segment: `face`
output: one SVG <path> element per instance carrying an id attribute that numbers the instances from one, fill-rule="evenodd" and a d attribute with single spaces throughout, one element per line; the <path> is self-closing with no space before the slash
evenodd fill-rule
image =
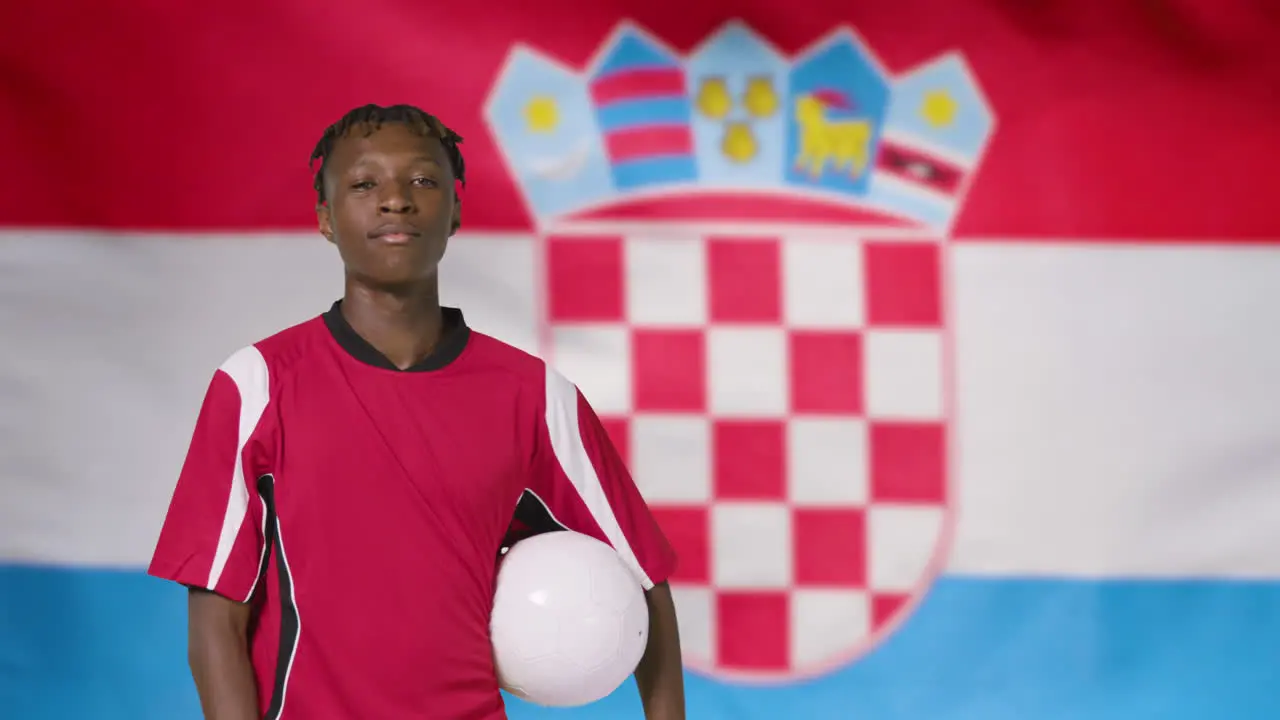
<path id="1" fill-rule="evenodd" d="M 386 124 L 366 138 L 361 128 L 338 140 L 327 163 L 325 180 L 328 203 L 316 209 L 321 233 L 338 247 L 348 275 L 376 287 L 401 287 L 433 278 L 450 236 L 455 232 L 460 209 L 454 187 L 454 179 L 445 150 L 437 138 L 420 135 L 404 125 Z"/>

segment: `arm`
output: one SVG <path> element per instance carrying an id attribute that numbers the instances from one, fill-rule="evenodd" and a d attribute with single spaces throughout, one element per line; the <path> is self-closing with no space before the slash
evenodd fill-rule
<path id="1" fill-rule="evenodd" d="M 237 353 L 214 374 L 198 416 L 186 457 L 172 496 L 148 572 L 188 588 L 188 660 L 207 719 L 232 720 L 261 717 L 249 648 L 250 606 L 265 557 L 262 502 L 252 484 L 259 475 L 270 471 L 270 459 L 257 428 L 266 411 L 268 391 L 265 363 L 256 351 Z"/>
<path id="2" fill-rule="evenodd" d="M 685 720 L 685 706 L 682 661 L 676 613 L 671 591 L 667 583 L 663 582 L 654 586 L 646 595 L 650 619 L 650 628 L 646 650 L 635 672 L 635 677 L 647 720 Z"/>
<path id="3" fill-rule="evenodd" d="M 535 450 L 535 477 L 538 493 L 553 514 L 565 527 L 609 543 L 645 589 L 650 619 L 649 641 L 635 675 L 648 720 L 682 720 L 685 716 L 682 663 L 676 616 L 671 591 L 666 582 L 677 565 L 675 553 L 658 525 L 598 417 L 574 384 L 548 367 L 542 432 Z"/>
<path id="4" fill-rule="evenodd" d="M 189 588 L 188 659 L 206 720 L 254 720 L 259 717 L 257 687 L 248 647 L 248 628 L 251 612 L 250 605 L 231 600 L 202 588 Z"/>

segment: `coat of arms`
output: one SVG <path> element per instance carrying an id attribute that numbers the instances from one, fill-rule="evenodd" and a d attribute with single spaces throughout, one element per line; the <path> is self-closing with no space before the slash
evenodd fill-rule
<path id="1" fill-rule="evenodd" d="M 677 53 L 635 25 L 623 23 L 580 72 L 528 46 L 512 50 L 486 108 L 486 118 L 539 231 L 545 293 L 543 355 L 577 383 L 603 417 L 682 561 L 674 580 L 686 660 L 692 669 L 725 678 L 788 681 L 852 661 L 903 621 L 945 563 L 953 497 L 949 487 L 949 339 L 946 296 L 947 235 L 994 128 L 994 118 L 963 58 L 950 53 L 903 72 L 889 72 L 851 29 L 841 28 L 790 58 L 745 25 L 731 21 L 686 55 Z"/>

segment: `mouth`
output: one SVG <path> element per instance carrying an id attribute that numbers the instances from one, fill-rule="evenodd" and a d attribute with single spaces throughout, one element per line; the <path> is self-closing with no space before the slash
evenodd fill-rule
<path id="1" fill-rule="evenodd" d="M 421 233 L 417 229 L 407 225 L 384 225 L 374 230 L 369 233 L 369 238 L 375 240 L 391 244 L 406 244 L 419 237 Z"/>

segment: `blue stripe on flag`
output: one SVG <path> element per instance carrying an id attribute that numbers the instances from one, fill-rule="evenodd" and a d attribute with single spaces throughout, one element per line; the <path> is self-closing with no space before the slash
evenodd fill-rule
<path id="1" fill-rule="evenodd" d="M 628 161 L 613 165 L 612 170 L 615 186 L 621 191 L 633 190 L 650 186 L 693 182 L 697 176 L 696 160 L 690 155 L 665 155 Z"/>
<path id="2" fill-rule="evenodd" d="M 879 649 L 854 666 L 799 685 L 760 688 L 723 684 L 690 674 L 688 681 L 689 716 L 701 720 L 745 720 L 792 717 L 814 720 L 1069 720 L 1173 720 L 1280 717 L 1280 582 L 1175 581 L 1129 582 L 944 578 L 908 622 Z M 185 657 L 185 591 L 137 573 L 0 566 L 0 705 L 8 717 L 42 720 L 84 717 L 96 720 L 197 720 L 200 716 Z M 548 711 L 510 700 L 511 720 L 598 720 L 642 716 L 633 685 L 629 684 L 594 706 L 568 711 Z"/>
<path id="3" fill-rule="evenodd" d="M 665 98 L 646 98 L 620 101 L 597 108 L 597 124 L 603 132 L 632 128 L 669 125 L 687 125 L 691 122 L 692 112 L 689 101 L 685 96 Z"/>

